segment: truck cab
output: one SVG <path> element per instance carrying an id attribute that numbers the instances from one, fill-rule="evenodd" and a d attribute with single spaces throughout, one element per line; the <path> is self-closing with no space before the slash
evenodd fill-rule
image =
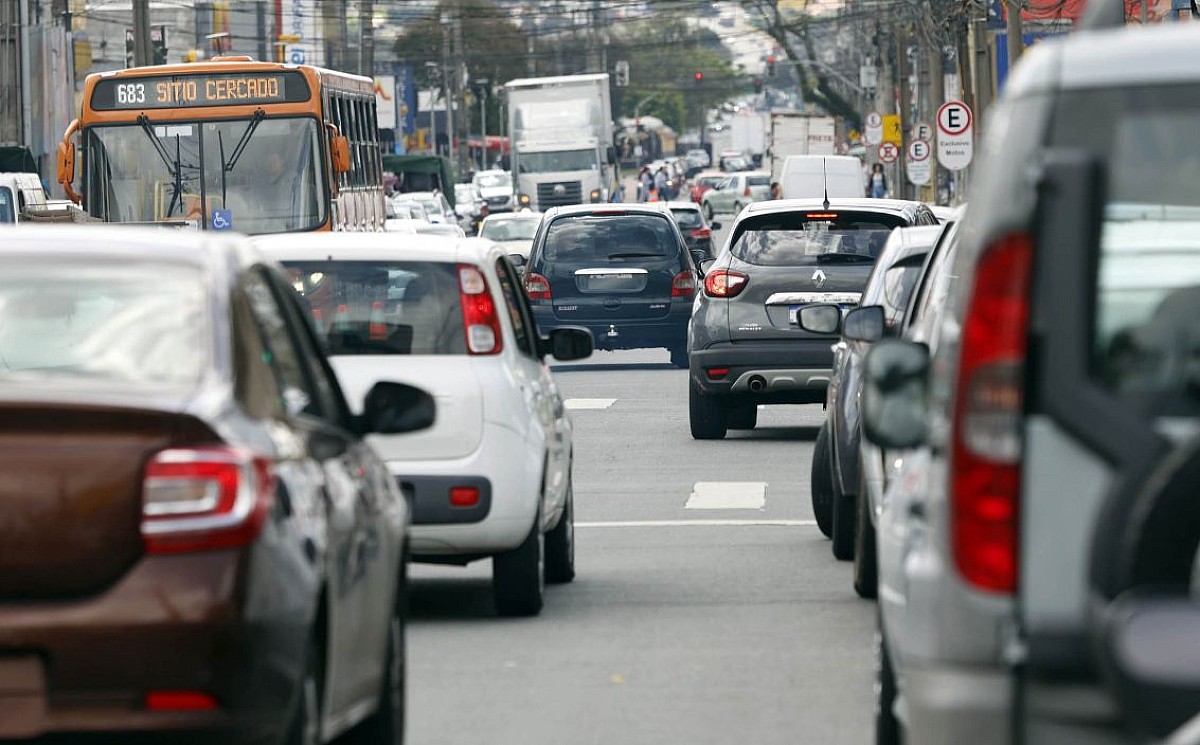
<path id="1" fill-rule="evenodd" d="M 46 194 L 39 176 L 35 173 L 10 173 L 0 173 L 0 224 L 14 224 L 22 221 L 22 212 L 30 208 L 44 208 L 47 202 Z"/>

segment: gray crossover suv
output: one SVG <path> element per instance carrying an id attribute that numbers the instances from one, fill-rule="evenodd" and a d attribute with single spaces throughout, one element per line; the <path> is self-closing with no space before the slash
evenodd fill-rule
<path id="1" fill-rule="evenodd" d="M 723 439 L 728 429 L 751 429 L 756 425 L 757 405 L 819 403 L 825 400 L 837 334 L 815 334 L 800 328 L 798 312 L 809 304 L 833 303 L 847 309 L 858 305 L 864 285 L 891 231 L 897 227 L 938 224 L 929 207 L 917 202 L 876 199 L 803 200 L 766 201 L 747 206 L 735 220 L 724 249 L 714 262 L 705 265 L 704 285 L 693 311 L 688 337 L 690 380 L 689 407 L 691 433 L 695 439 Z"/>

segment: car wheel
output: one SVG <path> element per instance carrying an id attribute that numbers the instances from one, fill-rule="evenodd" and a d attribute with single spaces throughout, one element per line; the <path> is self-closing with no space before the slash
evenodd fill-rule
<path id="1" fill-rule="evenodd" d="M 388 641 L 382 685 L 377 709 L 374 714 L 357 727 L 350 742 L 356 745 L 402 745 L 404 737 L 405 707 L 405 650 L 404 601 L 398 596 L 396 607 L 389 622 Z M 403 586 L 399 592 L 404 592 Z"/>
<path id="2" fill-rule="evenodd" d="M 539 613 L 543 605 L 544 573 L 544 537 L 541 531 L 540 512 L 535 518 L 530 531 L 519 547 L 510 551 L 495 555 L 493 559 L 493 588 L 495 605 L 499 614 L 505 616 L 533 616 Z"/>
<path id="3" fill-rule="evenodd" d="M 670 357 L 670 364 L 677 368 L 686 369 L 689 367 L 689 353 L 686 345 L 674 347 L 669 349 Z"/>
<path id="4" fill-rule="evenodd" d="M 573 497 L 573 481 L 569 474 L 563 512 L 556 527 L 547 533 L 545 539 L 545 582 L 550 583 L 569 583 L 575 578 L 575 543 Z"/>
<path id="5" fill-rule="evenodd" d="M 713 220 L 714 215 L 714 211 L 710 202 L 702 202 L 702 210 L 703 210 L 705 219 L 710 222 Z"/>
<path id="6" fill-rule="evenodd" d="M 703 440 L 723 439 L 727 431 L 726 409 L 720 400 L 716 397 L 704 395 L 692 381 L 689 386 L 689 421 L 691 433 L 694 439 Z"/>
<path id="7" fill-rule="evenodd" d="M 874 724 L 876 745 L 901 745 L 900 726 L 894 712 L 897 690 L 895 678 L 883 633 L 882 620 L 878 619 L 874 639 L 875 674 L 874 691 Z"/>
<path id="8" fill-rule="evenodd" d="M 753 403 L 737 405 L 729 408 L 727 414 L 727 423 L 729 429 L 747 430 L 755 429 L 757 422 L 758 406 Z"/>
<path id="9" fill-rule="evenodd" d="M 854 558 L 854 538 L 856 505 L 855 496 L 842 493 L 837 487 L 836 477 L 832 472 L 832 460 L 831 463 L 831 475 L 833 499 L 832 520 L 832 552 L 834 557 L 841 561 L 848 561 Z"/>
<path id="10" fill-rule="evenodd" d="M 285 741 L 286 745 L 318 745 L 321 740 L 321 724 L 320 720 L 321 704 L 321 649 L 313 642 L 309 647 L 305 664 L 300 693 Z"/>
<path id="11" fill-rule="evenodd" d="M 877 595 L 877 580 L 878 574 L 876 532 L 870 516 L 870 507 L 860 466 L 860 472 L 855 523 L 854 548 L 854 588 L 859 597 L 866 599 L 874 599 Z"/>
<path id="12" fill-rule="evenodd" d="M 813 513 L 819 529 L 826 537 L 832 536 L 832 515 L 833 493 L 832 477 L 830 465 L 828 424 L 823 424 L 818 433 L 814 446 L 810 472 L 810 488 Z"/>

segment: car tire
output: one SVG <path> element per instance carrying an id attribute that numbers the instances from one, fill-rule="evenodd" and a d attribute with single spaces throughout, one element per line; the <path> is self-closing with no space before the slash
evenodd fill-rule
<path id="1" fill-rule="evenodd" d="M 706 221 L 711 222 L 714 216 L 714 211 L 710 202 L 702 202 L 702 210 L 704 214 Z"/>
<path id="2" fill-rule="evenodd" d="M 670 364 L 679 369 L 689 369 L 689 352 L 686 345 L 676 347 L 669 348 L 670 360 Z"/>
<path id="3" fill-rule="evenodd" d="M 406 656 L 405 633 L 405 589 L 403 582 L 398 590 L 396 606 L 389 621 L 388 644 L 385 656 L 384 676 L 377 710 L 354 730 L 354 736 L 348 740 L 353 745 L 402 745 L 404 738 L 405 716 L 405 670 Z"/>
<path id="4" fill-rule="evenodd" d="M 717 397 L 704 395 L 692 381 L 689 386 L 689 421 L 691 433 L 694 439 L 701 440 L 712 440 L 723 439 L 727 432 L 727 418 L 725 406 Z"/>
<path id="5" fill-rule="evenodd" d="M 901 745 L 901 731 L 900 724 L 895 715 L 894 709 L 897 693 L 896 681 L 883 632 L 882 620 L 878 619 L 874 637 L 875 677 L 874 728 L 875 734 L 874 741 L 876 745 Z"/>
<path id="6" fill-rule="evenodd" d="M 322 649 L 315 643 L 310 643 L 306 658 L 300 691 L 284 742 L 287 745 L 320 745 L 321 736 Z"/>
<path id="7" fill-rule="evenodd" d="M 758 406 L 752 403 L 750 404 L 741 404 L 729 408 L 727 412 L 727 424 L 729 429 L 746 430 L 751 430 L 755 428 L 757 423 Z"/>
<path id="8" fill-rule="evenodd" d="M 819 430 L 814 446 L 810 472 L 810 488 L 812 507 L 817 526 L 824 536 L 831 537 L 832 528 L 833 485 L 830 464 L 828 424 L 823 424 Z"/>
<path id="9" fill-rule="evenodd" d="M 575 542 L 573 496 L 573 481 L 569 473 L 563 512 L 558 523 L 545 537 L 545 583 L 563 584 L 571 582 L 575 577 Z"/>
<path id="10" fill-rule="evenodd" d="M 855 496 L 842 493 L 836 484 L 836 477 L 831 473 L 833 499 L 832 520 L 831 549 L 834 557 L 840 561 L 849 561 L 854 558 L 855 522 L 856 505 Z"/>
<path id="11" fill-rule="evenodd" d="M 498 613 L 503 616 L 536 616 L 541 610 L 543 605 L 545 544 L 541 528 L 541 517 L 539 511 L 529 532 L 518 548 L 493 556 L 493 582 L 494 602 Z"/>
<path id="12" fill-rule="evenodd" d="M 855 521 L 854 552 L 854 576 L 853 585 L 858 597 L 866 599 L 875 599 L 877 595 L 877 582 L 878 576 L 876 531 L 870 515 L 870 508 L 860 466 L 860 473 Z"/>

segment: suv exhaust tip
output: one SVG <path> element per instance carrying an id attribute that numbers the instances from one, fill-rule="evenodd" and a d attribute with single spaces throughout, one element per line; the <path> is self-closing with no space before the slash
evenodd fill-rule
<path id="1" fill-rule="evenodd" d="M 763 376 L 755 375 L 748 380 L 748 386 L 751 392 L 758 393 L 765 391 L 767 387 L 767 382 Z"/>

